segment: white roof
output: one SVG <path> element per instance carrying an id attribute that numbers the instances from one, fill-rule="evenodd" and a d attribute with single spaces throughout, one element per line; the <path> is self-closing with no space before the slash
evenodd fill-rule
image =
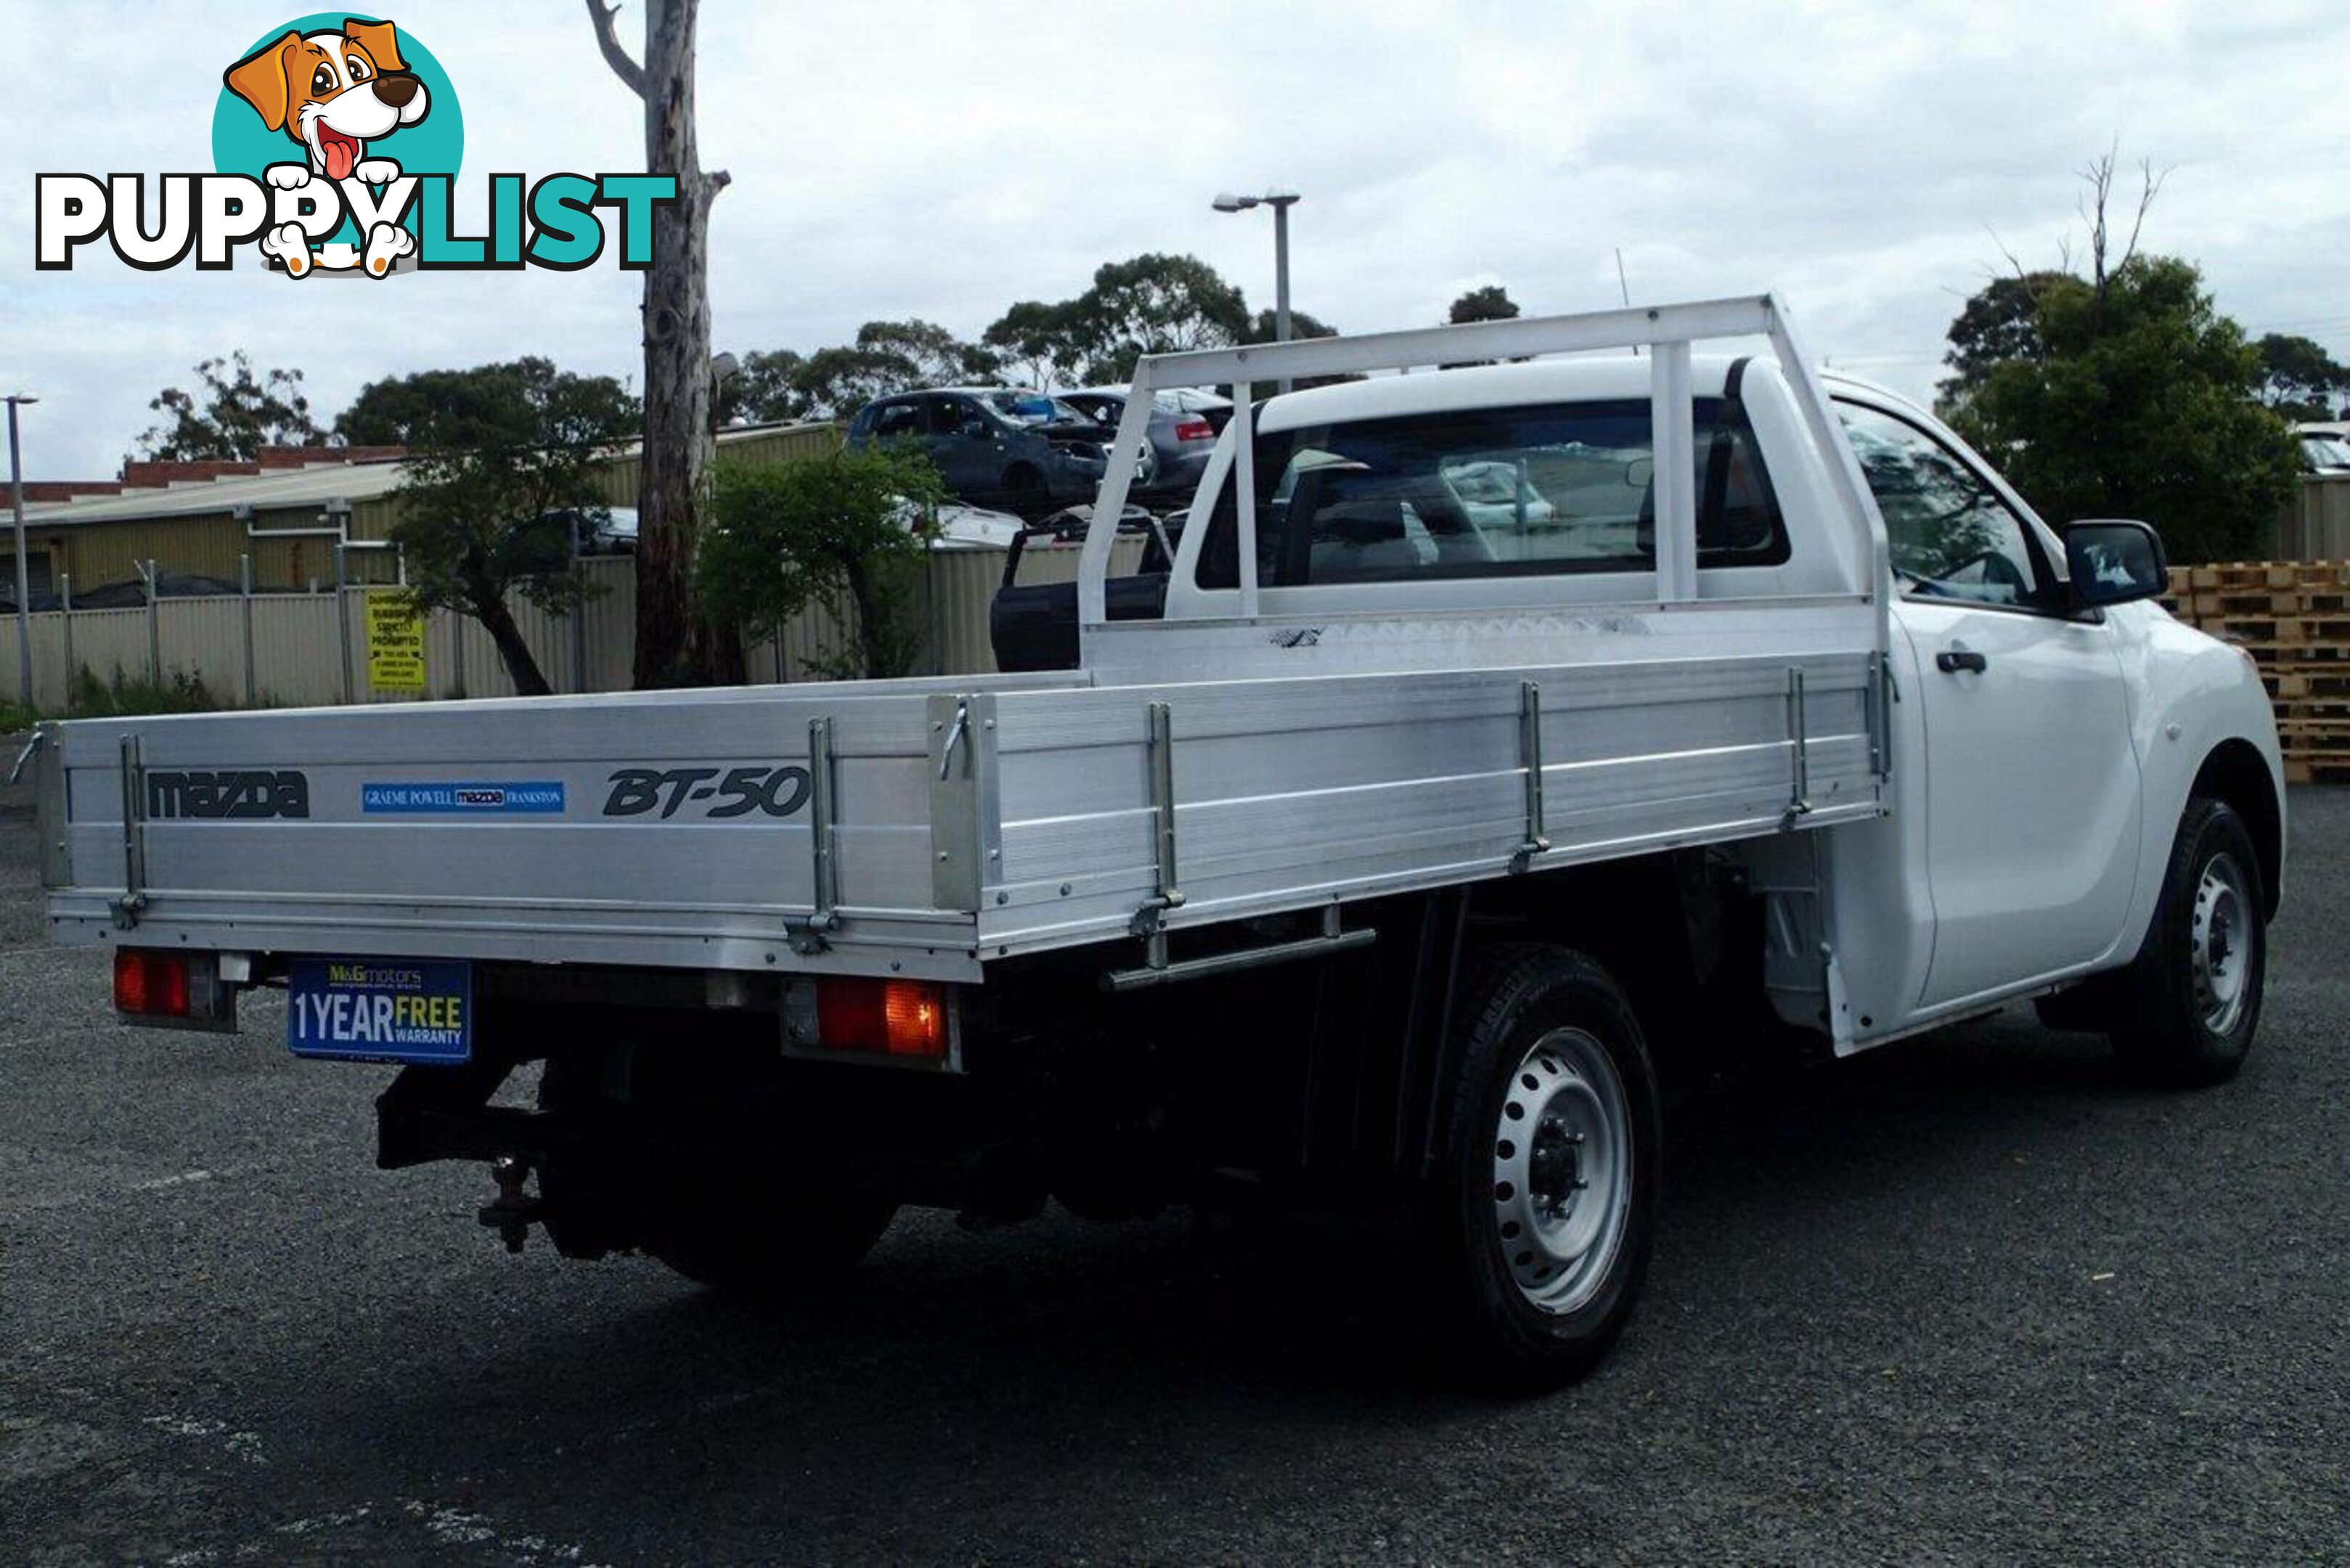
<path id="1" fill-rule="evenodd" d="M 355 503 L 382 496 L 398 487 L 409 465 L 397 460 L 358 463 L 327 463 L 144 489 L 67 502 L 27 504 L 26 526 L 76 525 L 213 514 L 245 505 L 260 510 L 319 505 L 338 497 Z M 808 425 L 733 426 L 717 433 L 721 447 L 785 431 L 816 428 Z M 616 455 L 634 456 L 641 445 L 634 442 Z"/>
<path id="2" fill-rule="evenodd" d="M 27 525 L 80 524 L 215 513 L 247 504 L 259 508 L 293 507 L 341 496 L 355 502 L 383 494 L 396 486 L 406 465 L 395 461 L 352 464 L 321 464 L 174 484 L 165 488 L 128 489 L 120 494 L 26 505 Z"/>
<path id="3" fill-rule="evenodd" d="M 1261 428 L 1274 431 L 1407 413 L 1507 406 L 1532 402 L 1648 398 L 1652 369 L 1648 358 L 1617 354 L 1603 358 L 1588 356 L 1383 376 L 1279 395 L 1268 400 L 1260 421 Z M 1708 356 L 1692 358 L 1692 389 L 1697 396 L 1719 396 L 1735 356 Z"/>
<path id="4" fill-rule="evenodd" d="M 1613 353 L 1384 375 L 1276 396 L 1267 400 L 1258 426 L 1274 431 L 1332 422 L 1382 418 L 1399 414 L 1511 406 L 1523 403 L 1648 398 L 1651 388 L 1651 365 L 1648 358 Z M 1748 358 L 1776 369 L 1776 360 L 1767 355 L 1700 354 L 1691 357 L 1692 393 L 1699 397 L 1720 397 L 1732 364 Z M 1856 389 L 1923 414 L 1927 412 L 1912 400 L 1877 383 L 1840 371 L 1828 369 L 1818 373 L 1829 387 Z"/>

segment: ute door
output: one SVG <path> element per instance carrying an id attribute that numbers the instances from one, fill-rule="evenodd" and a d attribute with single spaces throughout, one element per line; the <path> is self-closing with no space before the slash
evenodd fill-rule
<path id="1" fill-rule="evenodd" d="M 964 500 L 985 505 L 999 504 L 1002 489 L 1003 445 L 996 425 L 972 399 L 951 394 L 927 399 L 931 434 L 929 449 L 950 490 Z"/>
<path id="2" fill-rule="evenodd" d="M 1919 1006 L 1931 1009 L 2096 962 L 2114 952 L 2135 890 L 2142 796 L 2120 659 L 2106 623 L 2070 616 L 2042 533 L 1951 438 L 1889 410 L 1846 402 L 1839 409 L 1886 522 L 1899 597 L 1893 615 L 1916 655 L 1906 699 L 1921 704 L 1924 732 L 1927 868 L 1936 933 Z"/>

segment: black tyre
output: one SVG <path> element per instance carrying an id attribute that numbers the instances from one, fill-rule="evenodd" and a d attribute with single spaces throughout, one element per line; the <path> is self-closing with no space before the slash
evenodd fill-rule
<path id="1" fill-rule="evenodd" d="M 869 1252 L 893 1219 L 896 1206 L 884 1200 L 782 1190 L 762 1191 L 733 1183 L 692 1181 L 673 1177 L 658 1184 L 656 1206 L 648 1217 L 645 1250 L 677 1272 L 702 1284 L 759 1299 L 778 1300 L 804 1295 L 835 1282 Z"/>
<path id="2" fill-rule="evenodd" d="M 2111 1039 L 2118 1056 L 2132 1075 L 2150 1083 L 2177 1087 L 2208 1086 L 2231 1080 L 2243 1064 L 2256 1030 L 2264 992 L 2266 907 L 2260 861 L 2243 820 L 2222 801 L 2197 796 L 2182 815 L 2153 921 L 2127 976 Z"/>
<path id="3" fill-rule="evenodd" d="M 1540 1390 L 1581 1376 L 1597 1362 L 1627 1319 L 1645 1275 L 1653 1239 L 1661 1168 L 1659 1093 L 1640 1027 L 1628 1000 L 1602 967 L 1585 955 L 1558 947 L 1526 944 L 1492 947 L 1475 958 L 1456 1002 L 1453 1071 L 1430 1206 L 1430 1284 L 1451 1332 L 1445 1345 L 1474 1381 L 1513 1390 Z"/>

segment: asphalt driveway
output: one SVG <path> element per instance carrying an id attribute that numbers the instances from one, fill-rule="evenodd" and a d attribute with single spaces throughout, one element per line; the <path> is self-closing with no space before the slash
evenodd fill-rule
<path id="1" fill-rule="evenodd" d="M 2194 1096 L 2124 1086 L 2097 1042 L 2042 1034 L 2028 1011 L 1700 1104 L 1676 1126 L 1666 1227 L 1642 1315 L 1599 1374 L 1557 1397 L 1513 1404 L 1464 1398 L 1428 1381 L 1389 1311 L 1381 1254 L 1310 1228 L 1094 1227 L 1065 1217 L 976 1237 L 933 1215 L 900 1220 L 847 1293 L 817 1307 L 764 1316 L 693 1289 L 647 1261 L 563 1264 L 541 1243 L 510 1260 L 472 1218 L 490 1188 L 473 1168 L 377 1173 L 369 1106 L 386 1070 L 294 1064 L 265 1005 L 235 1039 L 127 1031 L 110 1018 L 102 956 L 41 948 L 29 832 L 20 806 L 0 821 L 0 1558 L 26 1563 L 446 1557 L 518 1562 L 790 1559 L 2013 1560 L 2350 1559 L 2350 792 L 2301 791 L 2262 1040 L 2239 1084 Z"/>

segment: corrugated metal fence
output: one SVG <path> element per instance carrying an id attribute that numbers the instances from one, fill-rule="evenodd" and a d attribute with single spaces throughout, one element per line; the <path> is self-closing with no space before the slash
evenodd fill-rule
<path id="1" fill-rule="evenodd" d="M 2350 559 L 2350 473 L 2331 472 L 2303 474 L 2295 502 L 2280 518 L 2272 559 L 2288 561 L 2320 561 Z"/>
<path id="2" fill-rule="evenodd" d="M 78 678 L 162 683 L 182 677 L 198 680 L 222 705 L 290 707 L 513 695 L 514 689 L 490 635 L 473 618 L 436 611 L 426 626 L 426 694 L 375 691 L 369 680 L 367 597 L 398 590 L 355 588 L 320 593 L 161 599 L 140 607 L 42 612 L 31 616 L 35 705 L 48 714 L 68 711 Z M 549 615 L 517 600 L 512 607 L 518 627 L 549 683 L 559 692 L 620 691 L 631 684 L 635 610 L 633 560 L 609 556 L 586 562 L 592 597 L 574 615 Z M 924 641 L 916 674 L 992 673 L 987 612 L 1003 572 L 1004 553 L 989 548 L 932 551 L 918 604 Z M 754 681 L 814 679 L 854 659 L 854 622 L 823 607 L 812 607 L 790 623 L 782 638 L 748 649 L 748 670 Z M 1019 569 L 1023 584 L 1073 580 L 1077 546 L 1032 545 Z M 0 634 L 0 697 L 17 691 L 16 638 Z M 1113 571 L 1135 570 L 1141 541 L 1121 538 Z"/>

